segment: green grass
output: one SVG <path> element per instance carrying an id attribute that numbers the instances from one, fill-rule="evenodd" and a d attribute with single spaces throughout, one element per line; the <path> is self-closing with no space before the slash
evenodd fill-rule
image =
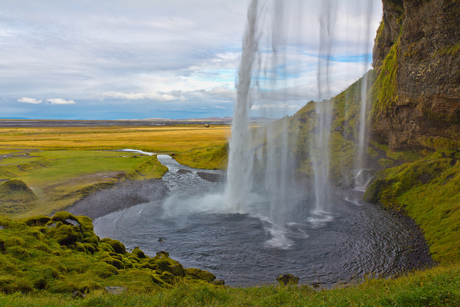
<path id="1" fill-rule="evenodd" d="M 226 169 L 228 161 L 228 148 L 226 143 L 225 145 L 216 147 L 196 148 L 185 152 L 181 152 L 173 156 L 179 163 L 195 168 L 206 169 Z"/>
<path id="2" fill-rule="evenodd" d="M 316 290 L 308 286 L 290 286 L 286 287 L 274 286 L 269 286 L 242 288 L 218 287 L 202 284 L 180 284 L 172 289 L 157 289 L 144 293 L 135 293 L 129 292 L 119 295 L 113 295 L 105 294 L 103 290 L 91 291 L 85 299 L 72 299 L 70 294 L 52 294 L 44 292 L 39 292 L 32 295 L 16 293 L 12 295 L 0 295 L 0 306 L 67 306 L 232 306 L 458 306 L 460 302 L 460 268 L 453 266 L 446 266 L 415 273 L 395 279 L 389 279 L 369 280 L 359 285 L 346 285 L 330 290 Z"/>
<path id="3" fill-rule="evenodd" d="M 76 176 L 101 172 L 107 172 L 128 171 L 134 168 L 139 164 L 151 158 L 147 156 L 140 156 L 133 153 L 104 151 L 46 151 L 39 154 L 42 159 L 51 163 L 49 167 L 38 169 L 21 178 L 29 184 L 57 182 L 61 180 L 68 180 Z"/>
<path id="4" fill-rule="evenodd" d="M 167 168 L 160 164 L 155 156 L 151 157 L 129 152 L 99 151 L 65 150 L 61 151 L 39 151 L 34 153 L 34 157 L 17 157 L 2 160 L 0 166 L 0 179 L 19 179 L 26 183 L 33 191 L 38 198 L 28 201 L 11 201 L 3 200 L 3 204 L 0 208 L 0 213 L 15 216 L 29 216 L 39 214 L 49 214 L 57 210 L 67 207 L 88 194 L 97 190 L 109 187 L 116 182 L 125 178 L 137 180 L 159 178 L 166 172 Z"/>
<path id="5" fill-rule="evenodd" d="M 366 191 L 365 200 L 380 202 L 386 207 L 398 210 L 403 210 L 416 221 L 422 230 L 430 247 L 430 251 L 434 260 L 443 263 L 460 262 L 460 158 L 460 154 L 455 151 L 439 151 L 426 158 L 422 159 L 396 167 L 387 169 L 377 174 L 377 178 Z"/>

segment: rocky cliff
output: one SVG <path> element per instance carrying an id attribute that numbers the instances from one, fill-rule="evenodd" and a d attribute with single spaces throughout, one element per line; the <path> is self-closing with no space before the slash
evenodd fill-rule
<path id="1" fill-rule="evenodd" d="M 383 20 L 377 33 L 373 54 L 373 65 L 379 75 L 373 89 L 373 126 L 374 138 L 384 143 L 388 143 L 391 149 L 460 149 L 460 0 L 383 0 Z"/>

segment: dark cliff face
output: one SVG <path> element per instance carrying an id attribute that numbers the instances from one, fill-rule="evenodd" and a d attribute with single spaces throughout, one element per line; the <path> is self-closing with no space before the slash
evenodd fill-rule
<path id="1" fill-rule="evenodd" d="M 373 55 L 373 64 L 379 75 L 373 90 L 373 131 L 376 138 L 389 144 L 392 149 L 424 148 L 435 149 L 443 148 L 460 149 L 460 2 L 456 0 L 383 0 L 383 20 L 376 37 Z"/>

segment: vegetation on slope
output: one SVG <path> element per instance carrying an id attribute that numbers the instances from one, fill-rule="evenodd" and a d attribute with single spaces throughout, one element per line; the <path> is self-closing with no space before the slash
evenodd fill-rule
<path id="1" fill-rule="evenodd" d="M 460 165 L 458 161 L 460 157 L 460 119 L 458 111 L 459 93 L 458 48 L 460 4 L 456 1 L 447 1 L 383 0 L 384 17 L 376 36 L 373 60 L 378 76 L 371 90 L 372 100 L 373 145 L 386 153 L 386 157 L 379 159 L 381 166 L 388 168 L 379 172 L 365 194 L 365 200 L 378 202 L 391 209 L 402 210 L 415 220 L 422 230 L 429 245 L 433 259 L 441 263 L 460 262 Z M 404 154 L 395 155 L 394 149 L 403 150 Z M 401 165 L 403 159 L 406 163 Z"/>
<path id="2" fill-rule="evenodd" d="M 377 174 L 375 179 L 366 192 L 364 200 L 379 202 L 390 209 L 403 210 L 416 221 L 423 231 L 426 239 L 430 246 L 430 251 L 434 260 L 443 263 L 460 262 L 460 153 L 455 151 L 439 151 L 426 158 L 382 171 Z"/>
<path id="3" fill-rule="evenodd" d="M 225 145 L 215 147 L 195 148 L 188 151 L 179 152 L 173 156 L 179 163 L 195 168 L 204 169 L 226 169 L 228 162 L 228 144 L 223 144 Z"/>
<path id="4" fill-rule="evenodd" d="M 9 294 L 18 292 L 27 293 L 47 292 L 52 293 L 71 293 L 76 290 L 84 294 L 108 286 L 124 287 L 131 292 L 145 292 L 160 288 L 171 287 L 177 283 L 186 282 L 214 282 L 215 276 L 210 273 L 196 269 L 185 269 L 176 261 L 170 258 L 167 252 L 160 252 L 153 258 L 147 257 L 138 247 L 128 253 L 123 244 L 116 240 L 106 239 L 100 239 L 94 233 L 91 219 L 84 216 L 77 217 L 66 212 L 59 212 L 52 217 L 40 216 L 32 217 L 21 221 L 4 218 L 0 218 L 0 283 L 0 292 Z"/>
<path id="5" fill-rule="evenodd" d="M 168 169 L 160 164 L 155 156 L 151 157 L 128 152 L 67 150 L 68 151 L 36 151 L 31 154 L 25 155 L 17 154 L 13 157 L 0 159 L 0 179 L 9 180 L 0 185 L 0 213 L 12 216 L 20 216 L 42 214 L 48 214 L 67 206 L 95 191 L 112 186 L 116 182 L 125 178 L 134 179 L 141 179 L 160 178 Z M 10 184 L 20 180 L 28 189 L 20 189 Z"/>

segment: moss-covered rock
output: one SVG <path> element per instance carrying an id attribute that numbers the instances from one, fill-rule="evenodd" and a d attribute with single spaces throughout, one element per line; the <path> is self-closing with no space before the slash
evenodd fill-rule
<path id="1" fill-rule="evenodd" d="M 69 245 L 73 244 L 83 237 L 82 236 L 78 229 L 75 228 L 77 227 L 62 224 L 58 227 L 56 227 L 50 230 L 49 233 L 52 238 L 56 240 L 59 244 L 64 245 Z"/>
<path id="2" fill-rule="evenodd" d="M 2 202 L 9 203 L 26 203 L 31 202 L 37 199 L 37 197 L 31 189 L 27 185 L 24 181 L 16 179 L 12 179 L 4 182 L 0 184 L 0 205 Z"/>
<path id="3" fill-rule="evenodd" d="M 107 239 L 100 241 L 94 233 L 91 219 L 81 216 L 77 216 L 64 212 L 59 212 L 49 219 L 40 216 L 21 221 L 0 217 L 0 262 L 0 292 L 6 293 L 40 291 L 72 293 L 74 291 L 85 293 L 108 286 L 122 286 L 133 291 L 148 292 L 160 287 L 171 288 L 180 281 L 187 283 L 191 278 L 184 278 L 185 271 L 181 264 L 170 258 L 168 253 L 163 251 L 151 258 L 137 248 L 131 253 L 126 252 L 125 246 L 117 240 Z"/>
<path id="4" fill-rule="evenodd" d="M 146 258 L 146 256 L 144 252 L 140 249 L 137 247 L 133 249 L 132 254 L 136 255 L 137 257 L 141 259 Z"/>
<path id="5" fill-rule="evenodd" d="M 120 260 L 109 256 L 102 259 L 101 260 L 101 261 L 111 265 L 116 268 L 119 269 L 125 269 L 125 267 L 124 263 Z"/>
<path id="6" fill-rule="evenodd" d="M 105 238 L 101 240 L 101 241 L 111 246 L 114 252 L 120 254 L 124 254 L 126 253 L 126 249 L 124 245 L 120 241 L 111 239 L 109 238 Z"/>
<path id="7" fill-rule="evenodd" d="M 185 276 L 192 277 L 190 278 L 196 279 L 203 280 L 208 282 L 211 283 L 215 281 L 216 277 L 215 275 L 211 273 L 200 269 L 194 268 L 188 268 L 186 269 L 185 270 Z"/>
<path id="8" fill-rule="evenodd" d="M 276 279 L 279 283 L 279 284 L 284 286 L 287 285 L 295 285 L 299 283 L 299 278 L 291 274 L 285 274 L 276 278 Z"/>
<path id="9" fill-rule="evenodd" d="M 167 252 L 162 251 L 157 253 L 157 255 L 153 258 L 148 259 L 142 266 L 144 268 L 148 268 L 156 271 L 160 273 L 169 272 L 175 276 L 179 276 L 181 277 L 185 276 L 185 272 L 183 266 L 178 262 L 170 258 Z"/>
<path id="10" fill-rule="evenodd" d="M 38 215 L 40 216 L 36 216 L 25 219 L 24 222 L 29 226 L 43 226 L 47 224 L 51 219 L 50 217 L 42 215 Z"/>

